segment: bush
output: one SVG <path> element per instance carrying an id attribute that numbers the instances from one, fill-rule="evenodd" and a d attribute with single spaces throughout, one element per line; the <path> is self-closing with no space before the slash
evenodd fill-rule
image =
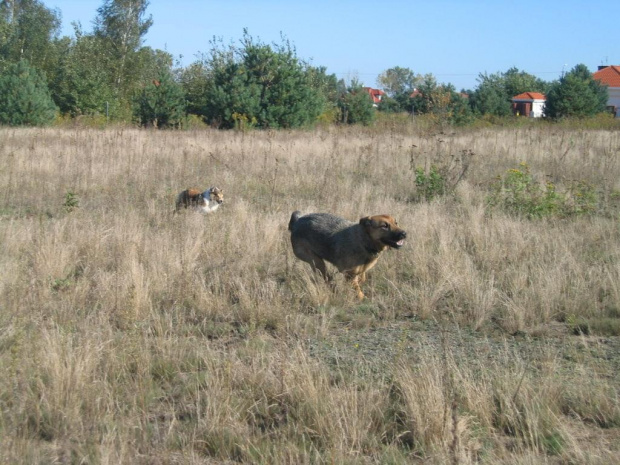
<path id="1" fill-rule="evenodd" d="M 471 150 L 463 150 L 457 155 L 444 156 L 436 155 L 431 158 L 430 166 L 426 168 L 419 166 L 417 163 L 416 157 L 412 154 L 410 161 L 410 167 L 414 173 L 415 183 L 415 192 L 412 201 L 430 201 L 436 198 L 453 192 L 458 184 L 465 176 L 469 168 L 469 165 L 474 154 Z"/>
<path id="2" fill-rule="evenodd" d="M 559 192 L 555 184 L 550 181 L 542 183 L 533 175 L 527 163 L 521 162 L 518 168 L 509 169 L 503 176 L 499 176 L 492 187 L 492 191 L 487 200 L 490 207 L 499 207 L 508 213 L 529 218 L 539 218 L 551 216 L 564 217 L 583 214 L 591 214 L 596 212 L 598 208 L 599 198 L 597 191 L 593 186 L 583 181 L 576 181 L 563 192 Z"/>
<path id="3" fill-rule="evenodd" d="M 75 209 L 79 207 L 79 199 L 78 195 L 74 192 L 72 191 L 68 191 L 65 195 L 65 200 L 63 204 L 64 209 L 68 213 L 72 212 Z"/>
<path id="4" fill-rule="evenodd" d="M 418 167 L 414 170 L 415 174 L 415 178 L 416 192 L 419 199 L 429 201 L 438 196 L 445 194 L 445 180 L 437 166 L 432 165 L 427 172 L 424 168 Z"/>

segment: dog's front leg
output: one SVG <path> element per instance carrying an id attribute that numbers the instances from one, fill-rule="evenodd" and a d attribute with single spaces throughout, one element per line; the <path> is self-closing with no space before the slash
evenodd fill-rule
<path id="1" fill-rule="evenodd" d="M 356 274 L 355 272 L 346 272 L 345 276 L 352 286 L 356 292 L 357 297 L 360 301 L 364 299 L 365 296 L 362 290 L 360 285 L 365 279 L 364 273 L 360 274 Z M 360 281 L 360 279 L 361 278 L 364 280 Z"/>

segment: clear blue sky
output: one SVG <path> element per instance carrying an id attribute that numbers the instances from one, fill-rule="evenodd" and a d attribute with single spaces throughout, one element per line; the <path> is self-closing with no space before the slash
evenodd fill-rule
<path id="1" fill-rule="evenodd" d="M 378 74 L 394 66 L 406 67 L 419 74 L 432 73 L 441 82 L 454 84 L 457 89 L 475 89 L 479 72 L 503 72 L 513 66 L 549 81 L 558 78 L 562 72 L 582 63 L 594 72 L 600 64 L 620 65 L 620 0 L 600 0 L 595 2 L 548 0 L 429 0 L 423 1 L 307 0 L 151 0 L 147 12 L 155 21 L 145 38 L 145 45 L 166 50 L 177 58 L 181 55 L 184 67 L 196 60 L 196 53 L 209 51 L 209 42 L 214 36 L 223 38 L 225 43 L 239 40 L 245 27 L 253 37 L 267 43 L 279 42 L 281 32 L 296 46 L 298 56 L 347 80 L 356 77 L 366 85 L 375 87 Z M 85 31 L 92 31 L 92 22 L 104 0 L 42 0 L 48 8 L 57 8 L 62 13 L 63 35 L 73 35 L 72 22 L 79 21 Z"/>

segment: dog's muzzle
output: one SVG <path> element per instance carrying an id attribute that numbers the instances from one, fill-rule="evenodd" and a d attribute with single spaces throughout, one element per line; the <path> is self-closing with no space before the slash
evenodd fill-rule
<path id="1" fill-rule="evenodd" d="M 398 249 L 402 247 L 404 245 L 407 235 L 405 231 L 401 231 L 397 233 L 396 233 L 389 238 L 387 238 L 383 239 L 383 242 L 387 245 L 393 248 Z"/>

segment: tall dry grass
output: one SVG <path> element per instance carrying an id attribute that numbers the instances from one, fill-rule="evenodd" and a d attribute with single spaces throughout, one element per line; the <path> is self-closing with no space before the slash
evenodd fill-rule
<path id="1" fill-rule="evenodd" d="M 356 129 L 303 132 L 162 132 L 125 129 L 104 130 L 0 129 L 0 217 L 0 460 L 4 463 L 536 463 L 614 463 L 620 415 L 618 373 L 617 332 L 620 309 L 620 235 L 615 203 L 620 186 L 620 133 L 539 128 L 483 130 L 436 134 L 395 126 L 382 131 Z M 354 220 L 367 214 L 390 213 L 410 233 L 406 248 L 384 254 L 364 287 L 369 300 L 359 305 L 344 280 L 338 277 L 334 293 L 291 254 L 286 227 L 292 210 L 329 211 Z M 527 220 L 487 206 L 487 198 L 495 178 L 522 162 L 561 189 L 576 180 L 595 186 L 601 207 L 593 215 Z M 453 193 L 430 202 L 415 203 L 415 167 L 440 163 L 465 150 L 475 153 L 465 176 Z M 174 197 L 182 188 L 215 186 L 225 189 L 225 205 L 214 215 L 172 214 Z"/>

